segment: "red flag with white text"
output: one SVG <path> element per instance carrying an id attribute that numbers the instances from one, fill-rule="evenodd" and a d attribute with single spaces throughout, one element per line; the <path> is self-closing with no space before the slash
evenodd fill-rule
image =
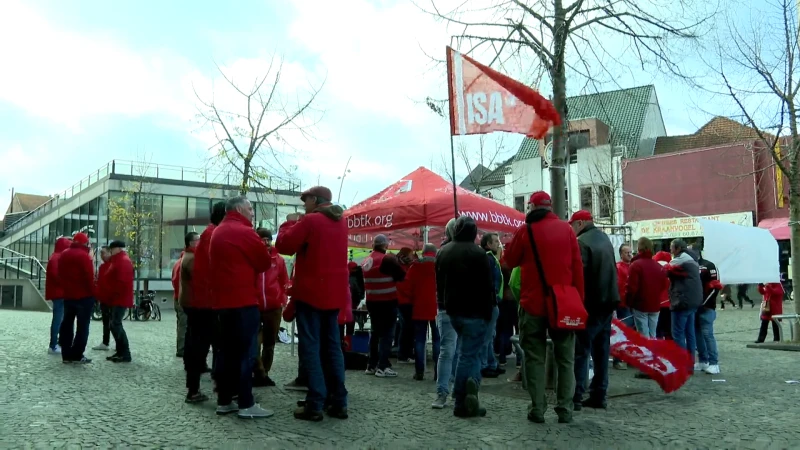
<path id="1" fill-rule="evenodd" d="M 451 127 L 451 135 L 460 135 L 483 134 L 499 131 L 518 133 L 537 139 L 543 138 L 551 127 L 561 125 L 561 119 L 552 103 L 537 91 L 447 46 L 448 89 Z"/>
<path id="2" fill-rule="evenodd" d="M 667 393 L 674 392 L 684 385 L 690 376 L 693 366 L 692 358 L 688 351 L 678 346 L 674 341 L 651 339 L 645 337 L 616 319 L 612 321 L 610 354 L 617 358 L 650 376 Z"/>

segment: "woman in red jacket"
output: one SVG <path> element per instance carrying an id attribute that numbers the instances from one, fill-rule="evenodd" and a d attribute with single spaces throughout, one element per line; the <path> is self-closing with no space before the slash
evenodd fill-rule
<path id="1" fill-rule="evenodd" d="M 59 237 L 56 241 L 53 254 L 49 258 L 46 267 L 45 292 L 45 298 L 52 301 L 52 318 L 50 332 L 51 337 L 49 346 L 48 353 L 53 354 L 60 354 L 61 350 L 58 344 L 59 331 L 64 315 L 64 299 L 63 288 L 58 277 L 58 262 L 62 252 L 68 248 L 71 243 L 71 239 L 64 237 Z"/>
<path id="2" fill-rule="evenodd" d="M 763 299 L 761 307 L 761 324 L 759 334 L 755 343 L 763 343 L 766 337 L 768 328 L 770 322 L 772 323 L 773 337 L 774 342 L 780 341 L 779 329 L 778 324 L 772 320 L 772 315 L 782 315 L 782 304 L 784 293 L 781 283 L 770 283 L 768 284 L 758 284 L 759 293 L 763 294 Z"/>
<path id="3" fill-rule="evenodd" d="M 423 256 L 421 260 L 410 267 L 407 273 L 406 283 L 408 284 L 412 309 L 411 316 L 414 325 L 415 335 L 415 374 L 413 378 L 418 381 L 423 380 L 426 355 L 425 349 L 427 341 L 427 329 L 431 330 L 434 367 L 434 380 L 436 380 L 437 363 L 440 351 L 440 337 L 438 328 L 435 321 L 438 312 L 437 305 L 436 277 L 435 266 L 436 247 L 432 244 L 426 244 L 423 251 Z"/>
<path id="4" fill-rule="evenodd" d="M 271 267 L 265 272 L 259 274 L 257 281 L 259 288 L 260 332 L 258 336 L 258 348 L 254 370 L 253 386 L 257 387 L 270 386 L 275 386 L 275 382 L 268 376 L 273 364 L 274 351 L 280 326 L 282 312 L 288 301 L 286 290 L 289 283 L 289 279 L 285 261 L 272 246 L 272 235 L 270 231 L 264 228 L 258 228 L 257 233 L 267 248 L 272 259 Z"/>
<path id="5" fill-rule="evenodd" d="M 414 325 L 412 317 L 412 311 L 410 285 L 406 280 L 397 283 L 398 310 L 399 315 L 395 333 L 395 344 L 398 348 L 398 362 L 409 363 L 414 362 Z M 407 273 L 414 262 L 414 254 L 412 249 L 404 246 L 397 254 L 397 259 L 402 267 Z"/>
<path id="6" fill-rule="evenodd" d="M 657 326 L 657 338 L 671 340 L 671 314 L 669 306 L 669 289 L 670 283 L 668 278 L 667 280 L 666 287 L 663 288 L 660 297 L 660 311 Z M 663 267 L 671 261 L 672 257 L 670 253 L 665 251 L 659 251 L 653 256 L 653 260 L 657 262 Z"/>

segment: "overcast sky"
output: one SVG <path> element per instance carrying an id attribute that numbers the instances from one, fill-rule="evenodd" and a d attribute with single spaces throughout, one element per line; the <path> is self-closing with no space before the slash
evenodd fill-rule
<path id="1" fill-rule="evenodd" d="M 228 3 L 163 1 L 113 2 L 98 0 L 4 0 L 0 6 L 0 134 L 0 208 L 5 212 L 12 188 L 24 193 L 51 194 L 64 190 L 112 159 L 133 160 L 147 158 L 154 163 L 199 167 L 206 163 L 211 135 L 198 125 L 193 87 L 204 96 L 230 101 L 233 97 L 224 91 L 215 63 L 237 81 L 248 84 L 267 67 L 272 54 L 284 56 L 283 95 L 303 97 L 311 86 L 325 85 L 315 104 L 320 120 L 311 139 L 293 138 L 291 145 L 297 149 L 288 164 L 296 165 L 305 187 L 320 182 L 336 191 L 348 157 L 351 171 L 342 188 L 341 203 L 351 205 L 422 165 L 441 171 L 443 158 L 449 158 L 448 125 L 419 103 L 427 96 L 445 98 L 444 68 L 431 63 L 425 52 L 442 57 L 453 32 L 423 13 L 408 0 L 288 1 L 240 0 Z M 569 95 L 655 83 L 667 130 L 670 135 L 691 133 L 710 118 L 708 112 L 729 115 L 729 105 L 704 102 L 698 107 L 697 94 L 666 77 L 639 70 L 631 50 L 621 49 L 618 58 L 632 68 L 592 85 L 577 81 L 568 85 Z M 520 137 L 506 137 L 501 158 L 513 155 Z M 544 79 L 541 91 L 549 93 L 548 79 Z M 467 144 L 474 146 L 478 138 L 465 138 Z M 699 64 L 687 56 L 687 66 Z M 617 43 L 611 39 L 604 43 L 613 48 Z M 751 11 L 744 1 L 741 11 Z"/>

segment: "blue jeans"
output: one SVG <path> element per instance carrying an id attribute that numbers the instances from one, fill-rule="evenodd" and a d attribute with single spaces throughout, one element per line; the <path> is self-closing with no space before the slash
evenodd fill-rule
<path id="1" fill-rule="evenodd" d="M 697 348 L 699 356 L 699 362 L 703 363 L 707 363 L 711 365 L 716 365 L 719 363 L 718 358 L 717 344 L 714 335 L 713 326 L 716 316 L 716 310 L 701 307 L 698 313 L 699 319 L 697 322 L 696 333 L 700 336 L 697 340 Z"/>
<path id="2" fill-rule="evenodd" d="M 589 316 L 584 330 L 576 331 L 575 356 L 574 369 L 576 382 L 575 391 L 573 399 L 575 403 L 580 403 L 586 390 L 586 382 L 588 375 L 590 355 L 593 363 L 594 376 L 591 381 L 589 388 L 589 395 L 592 400 L 605 402 L 608 384 L 608 361 L 610 349 L 610 337 L 612 314 L 602 316 Z"/>
<path id="3" fill-rule="evenodd" d="M 632 310 L 633 312 L 636 330 L 645 337 L 653 339 L 656 338 L 657 332 L 657 325 L 660 312 L 652 313 L 647 313 L 636 310 Z"/>
<path id="4" fill-rule="evenodd" d="M 415 330 L 415 369 L 417 374 L 424 373 L 426 358 L 426 351 L 427 331 L 430 327 L 432 340 L 432 359 L 436 365 L 440 354 L 440 337 L 438 328 L 434 321 L 428 321 L 414 320 Z"/>
<path id="5" fill-rule="evenodd" d="M 632 310 L 627 307 L 618 307 L 616 310 L 617 319 L 627 326 L 632 328 L 635 326 L 635 322 Z M 622 362 L 618 358 L 614 358 L 612 362 L 616 363 Z"/>
<path id="6" fill-rule="evenodd" d="M 50 332 L 50 338 L 49 349 L 55 349 L 58 343 L 59 330 L 64 317 L 64 299 L 54 299 L 52 302 L 52 318 Z"/>
<path id="7" fill-rule="evenodd" d="M 449 317 L 445 311 L 439 310 L 436 321 L 441 340 L 437 368 L 437 395 L 448 395 L 450 392 L 449 386 L 454 376 L 454 371 L 456 367 L 454 363 L 456 352 L 458 337 Z"/>
<path id="8" fill-rule="evenodd" d="M 498 363 L 494 353 L 494 337 L 496 333 L 496 325 L 499 315 L 499 306 L 494 306 L 492 313 L 491 319 L 488 324 L 486 332 L 484 348 L 481 357 L 481 369 L 497 369 Z"/>
<path id="9" fill-rule="evenodd" d="M 74 300 L 64 300 L 64 314 L 59 331 L 59 344 L 62 349 L 62 360 L 67 361 L 79 361 L 83 357 L 86 346 L 88 340 L 91 315 L 95 300 L 92 296 L 84 299 Z M 77 319 L 77 329 L 74 327 Z"/>
<path id="10" fill-rule="evenodd" d="M 671 311 L 672 337 L 675 343 L 689 352 L 694 362 L 696 348 L 695 321 L 696 309 L 689 309 L 687 310 L 675 310 Z"/>
<path id="11" fill-rule="evenodd" d="M 464 406 L 466 395 L 466 383 L 469 378 L 474 379 L 479 385 L 481 380 L 481 354 L 485 347 L 485 338 L 489 321 L 479 318 L 470 318 L 458 316 L 451 316 L 450 321 L 460 340 L 461 344 L 453 392 L 455 408 L 460 408 Z"/>
<path id="12" fill-rule="evenodd" d="M 326 399 L 330 398 L 330 406 L 343 408 L 347 407 L 347 391 L 345 387 L 345 370 L 338 324 L 339 310 L 321 310 L 301 301 L 296 301 L 296 317 L 299 327 L 299 356 L 308 379 L 308 389 L 305 408 L 309 411 L 319 412 L 323 410 Z"/>
<path id="13" fill-rule="evenodd" d="M 255 402 L 252 392 L 252 375 L 255 362 L 255 351 L 256 337 L 259 327 L 260 315 L 257 306 L 247 307 L 218 310 L 220 333 L 220 351 L 217 362 L 218 368 L 217 381 L 218 405 L 227 405 L 231 403 L 234 394 L 238 394 L 238 405 L 241 410 L 252 407 Z"/>
<path id="14" fill-rule="evenodd" d="M 398 348 L 398 360 L 407 360 L 413 356 L 415 328 L 414 322 L 412 319 L 412 304 L 398 305 L 398 321 L 395 332 L 395 341 Z"/>

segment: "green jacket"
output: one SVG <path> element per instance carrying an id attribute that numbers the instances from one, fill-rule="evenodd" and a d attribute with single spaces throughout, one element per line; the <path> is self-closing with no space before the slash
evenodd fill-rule
<path id="1" fill-rule="evenodd" d="M 495 289 L 497 293 L 497 297 L 498 301 L 502 300 L 504 292 L 504 278 L 502 273 L 502 269 L 500 261 L 494 253 L 488 250 L 487 255 L 491 256 L 495 263 L 496 267 L 494 271 L 495 275 L 493 278 L 495 278 Z"/>
<path id="2" fill-rule="evenodd" d="M 510 279 L 509 283 L 509 287 L 513 295 L 517 302 L 521 301 L 520 300 L 521 286 L 521 272 L 520 267 L 517 267 L 512 270 Z"/>

